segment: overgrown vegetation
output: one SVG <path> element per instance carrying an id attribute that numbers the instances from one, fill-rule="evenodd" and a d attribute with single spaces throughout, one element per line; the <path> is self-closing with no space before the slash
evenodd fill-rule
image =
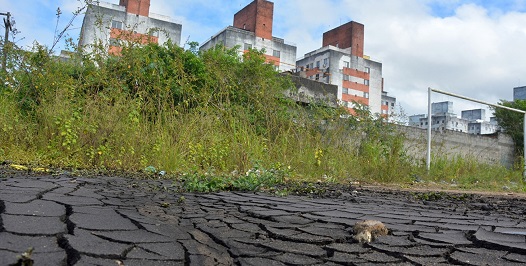
<path id="1" fill-rule="evenodd" d="M 514 142 L 516 150 L 516 154 L 522 157 L 524 154 L 524 114 L 513 111 L 500 108 L 494 108 L 494 114 L 498 123 L 504 130 L 506 134 L 510 135 Z M 526 100 L 517 100 L 513 101 L 503 101 L 498 104 L 502 105 L 516 109 L 526 111 Z"/>
<path id="2" fill-rule="evenodd" d="M 119 57 L 107 55 L 107 47 L 97 46 L 90 52 L 77 48 L 68 61 L 56 59 L 45 46 L 35 45 L 31 51 L 10 49 L 8 71 L 0 74 L 0 161 L 9 160 L 29 165 L 136 172 L 151 166 L 179 179 L 186 190 L 204 192 L 232 189 L 249 191 L 267 189 L 278 184 L 301 181 L 339 183 L 355 181 L 371 183 L 413 183 L 415 176 L 421 176 L 423 180 L 466 183 L 472 188 L 476 180 L 495 180 L 496 187 L 502 186 L 501 178 L 519 184 L 515 190 L 523 189 L 520 172 L 477 163 L 471 160 L 433 163 L 433 176 L 428 176 L 421 161 L 415 160 L 405 153 L 403 136 L 382 118 L 372 116 L 366 107 L 358 106 L 357 115 L 347 118 L 347 111 L 319 105 L 302 106 L 285 97 L 283 91 L 293 86 L 289 78 L 276 72 L 272 65 L 266 64 L 261 51 L 252 50 L 241 56 L 237 49 L 221 47 L 198 53 L 195 42 L 186 50 L 170 43 L 164 45 L 124 43 Z"/>

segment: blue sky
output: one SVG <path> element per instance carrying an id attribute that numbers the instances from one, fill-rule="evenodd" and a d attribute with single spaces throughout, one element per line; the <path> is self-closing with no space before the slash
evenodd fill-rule
<path id="1" fill-rule="evenodd" d="M 274 0 L 275 5 L 274 20 L 274 35 L 298 46 L 298 59 L 304 54 L 321 47 L 322 33 L 351 20 L 365 24 L 365 53 L 375 60 L 382 62 L 386 90 L 398 99 L 406 114 L 425 113 L 427 106 L 427 88 L 431 87 L 490 102 L 496 102 L 502 99 L 511 100 L 513 87 L 526 85 L 526 7 L 526 0 L 375 0 L 371 1 L 355 0 Z M 183 25 L 182 39 L 202 43 L 225 27 L 232 24 L 233 15 L 252 0 L 151 0 L 151 12 L 169 16 Z M 28 47 L 35 41 L 51 47 L 57 21 L 56 10 L 59 6 L 63 13 L 60 18 L 58 29 L 63 29 L 72 16 L 72 12 L 79 7 L 82 1 L 66 0 L 0 0 L 0 12 L 11 12 L 16 22 L 16 28 L 20 31 L 15 40 L 19 46 Z M 67 34 L 76 41 L 83 20 L 81 15 L 74 22 Z M 455 102 L 455 110 L 458 114 L 462 109 L 481 108 L 460 102 Z M 434 95 L 433 101 L 455 100 L 448 97 Z M 119 0 L 107 0 L 106 2 L 118 4 Z M 62 43 L 57 50 L 63 49 Z"/>
<path id="2" fill-rule="evenodd" d="M 496 13 L 509 12 L 522 12 L 526 11 L 526 1 L 508 0 L 457 0 L 449 1 L 429 1 L 429 6 L 433 15 L 440 17 L 454 16 L 456 8 L 462 5 L 471 4 L 480 6 L 486 8 L 488 11 Z"/>

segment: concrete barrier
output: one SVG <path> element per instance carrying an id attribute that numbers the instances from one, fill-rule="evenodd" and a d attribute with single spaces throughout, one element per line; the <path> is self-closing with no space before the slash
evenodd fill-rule
<path id="1" fill-rule="evenodd" d="M 444 131 L 432 131 L 432 146 L 431 148 L 433 156 L 443 156 L 449 158 L 453 158 L 457 156 L 473 158 L 480 162 L 494 164 L 501 164 L 507 167 L 513 166 L 515 158 L 513 140 L 507 134 L 499 133 L 492 135 L 480 135 L 468 134 L 460 132 L 446 130 Z M 425 159 L 427 151 L 427 130 L 413 127 L 403 126 L 398 126 L 398 130 L 406 136 L 405 146 L 409 155 L 417 159 Z"/>

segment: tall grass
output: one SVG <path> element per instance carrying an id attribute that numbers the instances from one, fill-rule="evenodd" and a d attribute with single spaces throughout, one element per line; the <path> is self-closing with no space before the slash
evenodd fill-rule
<path id="1" fill-rule="evenodd" d="M 194 45 L 187 51 L 173 44 L 140 46 L 131 43 L 124 46 L 120 57 L 106 55 L 104 46 L 89 54 L 78 50 L 68 62 L 61 61 L 51 56 L 45 47 L 37 46 L 30 52 L 12 49 L 7 73 L 1 73 L 0 96 L 0 159 L 30 164 L 60 167 L 139 171 L 150 165 L 173 174 L 195 173 L 221 176 L 250 174 L 257 167 L 287 172 L 287 178 L 297 180 L 342 182 L 357 181 L 391 183 L 411 183 L 416 174 L 430 180 L 469 180 L 492 173 L 503 175 L 514 182 L 520 182 L 520 176 L 514 171 L 491 166 L 482 166 L 471 160 L 438 161 L 433 167 L 432 175 L 428 177 L 422 164 L 406 154 L 403 147 L 404 136 L 381 117 L 373 117 L 364 106 L 357 109 L 357 115 L 345 119 L 346 110 L 329 108 L 322 105 L 302 106 L 284 97 L 283 91 L 294 86 L 288 76 L 277 74 L 271 65 L 266 64 L 261 51 L 251 51 L 240 57 L 236 49 L 217 48 L 204 52 L 197 52 Z"/>

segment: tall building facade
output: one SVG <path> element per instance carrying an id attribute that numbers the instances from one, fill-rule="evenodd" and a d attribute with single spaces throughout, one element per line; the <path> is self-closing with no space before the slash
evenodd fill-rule
<path id="1" fill-rule="evenodd" d="M 393 96 L 387 95 L 389 94 L 385 91 L 382 91 L 381 106 L 381 114 L 384 115 L 390 115 L 395 113 L 396 102 L 396 98 Z"/>
<path id="2" fill-rule="evenodd" d="M 333 84 L 338 86 L 338 99 L 342 105 L 348 108 L 351 113 L 354 107 L 354 102 L 366 105 L 373 114 L 378 114 L 387 115 L 393 111 L 396 103 L 396 98 L 387 95 L 383 88 L 382 63 L 371 60 L 369 57 L 364 55 L 364 25 L 353 21 L 345 24 L 324 33 L 322 43 L 323 47 L 307 54 L 296 62 L 296 69 L 301 75 L 311 79 L 326 83 Z"/>
<path id="3" fill-rule="evenodd" d="M 154 43 L 163 44 L 169 40 L 173 43 L 179 45 L 181 40 L 182 25 L 175 22 L 169 17 L 156 14 L 150 12 L 150 0 L 120 0 L 119 5 L 112 4 L 104 2 L 99 2 L 89 5 L 84 18 L 80 36 L 79 45 L 90 51 L 92 49 L 91 45 L 100 43 L 106 47 L 111 54 L 118 54 L 121 50 L 122 41 L 134 41 L 142 43 Z"/>
<path id="4" fill-rule="evenodd" d="M 233 26 L 228 26 L 217 34 L 213 36 L 200 47 L 200 50 L 207 50 L 215 47 L 218 45 L 222 45 L 228 48 L 232 48 L 236 46 L 240 46 L 240 54 L 244 53 L 251 49 L 265 50 L 265 56 L 268 62 L 276 66 L 277 70 L 284 71 L 295 69 L 296 55 L 297 49 L 295 45 L 286 43 L 283 38 L 274 37 L 272 32 L 273 24 L 274 3 L 266 0 L 255 0 L 234 15 Z"/>
<path id="5" fill-rule="evenodd" d="M 513 100 L 526 100 L 526 86 L 523 86 L 519 87 L 515 87 L 513 90 Z"/>

